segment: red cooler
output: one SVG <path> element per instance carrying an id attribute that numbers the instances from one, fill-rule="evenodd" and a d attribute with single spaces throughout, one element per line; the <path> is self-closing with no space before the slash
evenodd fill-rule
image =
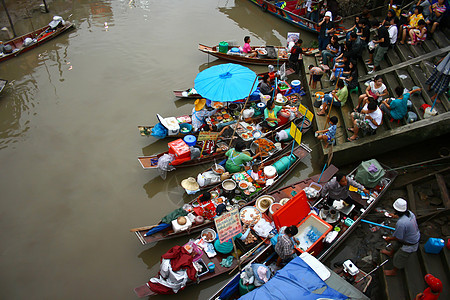
<path id="1" fill-rule="evenodd" d="M 177 165 L 185 161 L 190 160 L 190 151 L 189 146 L 182 140 L 184 139 L 178 139 L 176 140 L 168 143 L 169 151 L 169 153 L 175 155 L 175 160 L 170 164 L 174 165 Z"/>
<path id="2" fill-rule="evenodd" d="M 280 119 L 280 123 L 279 121 L 278 125 L 282 125 L 287 123 L 288 121 L 289 123 L 290 115 L 291 113 L 289 109 L 281 109 L 279 113 L 278 114 L 278 118 Z"/>
<path id="3" fill-rule="evenodd" d="M 305 250 L 309 253 L 315 256 L 319 255 L 322 250 L 324 237 L 332 230 L 332 226 L 311 212 L 305 192 L 301 191 L 280 209 L 274 213 L 272 217 L 276 227 L 278 229 L 284 226 L 296 225 L 299 231 L 296 237 L 302 235 L 306 229 L 311 226 L 315 227 L 320 234 L 319 238 L 309 247 Z M 296 246 L 297 252 L 303 253 L 304 251 Z"/>

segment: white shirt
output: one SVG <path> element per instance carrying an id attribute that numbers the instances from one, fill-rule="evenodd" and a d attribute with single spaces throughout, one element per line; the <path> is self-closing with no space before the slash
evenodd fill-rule
<path id="1" fill-rule="evenodd" d="M 398 34 L 398 29 L 396 25 L 391 25 L 388 29 L 388 31 L 390 39 L 390 44 L 392 45 L 396 43 Z"/>
<path id="2" fill-rule="evenodd" d="M 375 87 L 375 82 L 373 81 L 372 80 L 369 84 L 372 92 L 375 94 L 378 92 L 380 94 L 381 94 L 386 90 L 386 86 L 382 83 L 382 85 L 378 88 Z"/>
<path id="3" fill-rule="evenodd" d="M 368 120 L 368 123 L 371 128 L 375 130 L 381 123 L 383 114 L 381 110 L 378 106 L 377 109 L 371 113 L 366 114 L 371 117 L 378 125 L 378 126 L 374 124 L 371 120 Z M 368 104 L 366 104 L 363 108 L 363 110 L 368 110 Z"/>

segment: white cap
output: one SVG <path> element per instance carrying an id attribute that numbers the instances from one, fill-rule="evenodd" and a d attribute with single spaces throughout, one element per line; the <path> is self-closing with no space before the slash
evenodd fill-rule
<path id="1" fill-rule="evenodd" d="M 398 198 L 393 204 L 394 209 L 400 212 L 405 212 L 407 209 L 407 202 L 406 200 L 402 198 Z"/>
<path id="2" fill-rule="evenodd" d="M 325 14 L 325 17 L 328 17 L 326 16 L 330 17 L 330 21 L 332 21 L 332 12 L 331 11 L 327 11 Z"/>

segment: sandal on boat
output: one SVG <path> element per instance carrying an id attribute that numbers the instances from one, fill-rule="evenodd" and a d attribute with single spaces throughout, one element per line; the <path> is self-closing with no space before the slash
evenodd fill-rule
<path id="1" fill-rule="evenodd" d="M 408 41 L 408 44 L 411 45 L 415 45 L 417 44 L 411 41 Z"/>
<path id="2" fill-rule="evenodd" d="M 322 113 L 318 112 L 317 115 L 320 116 L 325 116 L 326 114 L 327 113 Z"/>
<path id="3" fill-rule="evenodd" d="M 354 132 L 354 129 L 350 127 L 351 128 L 347 128 L 348 131 L 353 132 Z"/>
<path id="4" fill-rule="evenodd" d="M 357 137 L 353 139 L 349 138 L 347 138 L 347 141 L 351 142 L 354 141 L 358 140 L 360 138 L 358 137 Z"/>

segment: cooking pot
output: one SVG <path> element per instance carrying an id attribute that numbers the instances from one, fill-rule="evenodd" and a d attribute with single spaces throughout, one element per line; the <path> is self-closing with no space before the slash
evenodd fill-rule
<path id="1" fill-rule="evenodd" d="M 222 184 L 223 189 L 230 192 L 231 191 L 233 191 L 236 187 L 236 182 L 234 180 L 230 179 L 227 179 L 223 181 Z"/>
<path id="2" fill-rule="evenodd" d="M 268 166 L 264 167 L 264 175 L 265 175 L 267 179 L 271 179 L 275 177 L 277 174 L 276 168 L 273 166 Z"/>

